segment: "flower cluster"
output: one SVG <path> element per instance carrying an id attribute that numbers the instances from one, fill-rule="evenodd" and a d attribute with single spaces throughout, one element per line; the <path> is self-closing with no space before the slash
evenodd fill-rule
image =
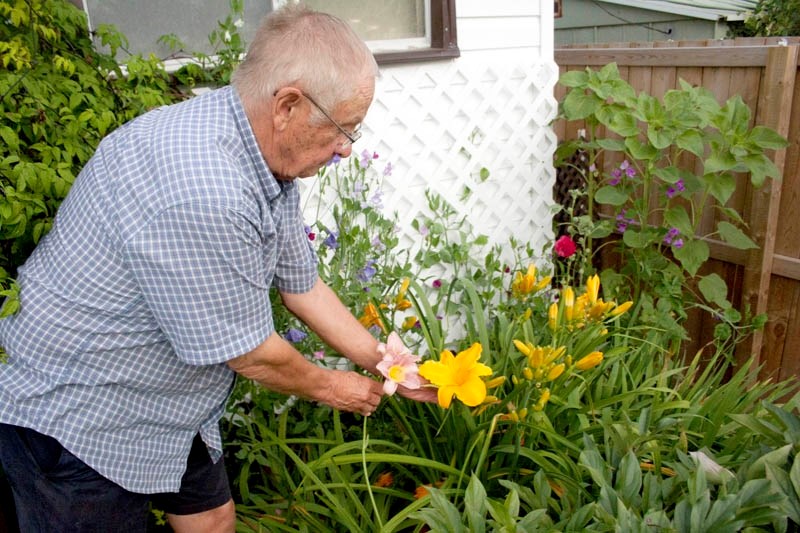
<path id="1" fill-rule="evenodd" d="M 571 330 L 584 327 L 587 322 L 599 323 L 608 318 L 615 318 L 626 312 L 632 305 L 631 300 L 618 305 L 612 301 L 606 302 L 599 296 L 600 280 L 596 274 L 587 279 L 585 292 L 576 298 L 574 288 L 567 286 L 562 289 L 560 302 L 551 303 L 548 313 L 548 323 L 551 330 L 556 332 L 561 326 Z"/>
<path id="2" fill-rule="evenodd" d="M 664 244 L 669 245 L 677 249 L 681 248 L 683 246 L 684 242 L 680 235 L 680 230 L 672 226 L 667 232 L 663 240 Z"/>
<path id="3" fill-rule="evenodd" d="M 417 389 L 424 385 L 421 378 L 428 380 L 429 385 L 438 388 L 437 397 L 439 405 L 444 408 L 449 408 L 454 397 L 469 407 L 480 405 L 487 399 L 487 383 L 481 378 L 493 374 L 490 367 L 479 362 L 482 351 L 481 343 L 475 343 L 467 349 L 455 355 L 449 350 L 442 351 L 439 360 L 427 360 L 419 366 L 420 357 L 411 353 L 397 333 L 391 332 L 386 343 L 380 343 L 377 349 L 382 358 L 377 365 L 377 369 L 385 379 L 383 389 L 388 396 L 394 394 L 399 386 L 411 389 Z"/>
<path id="4" fill-rule="evenodd" d="M 524 274 L 520 271 L 517 272 L 512 283 L 512 294 L 517 297 L 522 297 L 536 293 L 549 286 L 551 280 L 551 276 L 546 276 L 540 279 L 536 278 L 536 266 L 531 264 Z"/>

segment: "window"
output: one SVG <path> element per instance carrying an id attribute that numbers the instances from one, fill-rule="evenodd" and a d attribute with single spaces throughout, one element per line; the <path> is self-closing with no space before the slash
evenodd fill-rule
<path id="1" fill-rule="evenodd" d="M 358 0 L 305 0 L 306 5 L 315 9 L 333 14 L 347 21 L 362 38 L 367 42 L 380 64 L 387 64 L 459 57 L 456 35 L 455 0 L 372 0 L 368 3 Z"/>
<path id="2" fill-rule="evenodd" d="M 456 39 L 455 0 L 371 0 L 367 3 L 360 0 L 304 0 L 309 7 L 334 14 L 348 21 L 371 48 L 380 64 L 387 64 L 459 57 Z M 200 2 L 196 0 L 150 0 L 146 16 L 142 16 L 140 3 L 127 0 L 70 0 L 87 12 L 91 28 L 103 23 L 113 23 L 129 40 L 131 53 L 154 54 L 163 58 L 169 56 L 171 51 L 164 45 L 157 42 L 162 35 L 173 34 L 186 44 L 187 50 L 214 53 L 209 47 L 207 37 L 217 26 L 216 22 L 228 16 L 228 2 Z M 247 43 L 252 38 L 261 17 L 269 11 L 271 2 L 245 0 L 244 6 L 242 35 Z M 273 0 L 271 4 L 277 6 L 288 0 Z"/>

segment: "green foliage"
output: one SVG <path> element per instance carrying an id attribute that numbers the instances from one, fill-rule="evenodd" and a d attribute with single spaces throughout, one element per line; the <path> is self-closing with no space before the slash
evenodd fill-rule
<path id="1" fill-rule="evenodd" d="M 560 145 L 557 164 L 564 164 L 576 152 L 585 155 L 589 215 L 569 224 L 568 231 L 583 242 L 583 250 L 589 257 L 597 251 L 594 240 L 616 233 L 622 236 L 617 242 L 618 252 L 626 260 L 620 272 L 605 271 L 601 275 L 605 287 L 619 298 L 637 301 L 636 313 L 647 323 L 671 329 L 674 343 L 686 336 L 682 326 L 690 307 L 699 306 L 709 309 L 726 324 L 718 339 L 739 338 L 753 329 L 749 317 L 732 311 L 726 284 L 718 275 L 701 273 L 711 253 L 707 239 L 717 239 L 736 249 L 747 250 L 756 246 L 744 231 L 741 216 L 727 205 L 736 187 L 734 173 L 748 173 L 754 187 L 760 187 L 766 179 L 780 177 L 767 152 L 785 147 L 788 142 L 768 127 L 750 126 L 751 112 L 738 95 L 720 105 L 708 90 L 680 81 L 680 89 L 667 91 L 660 100 L 645 93 L 638 93 L 620 77 L 615 63 L 596 71 L 590 69 L 565 73 L 559 82 L 569 88 L 561 107 L 561 119 L 584 121 L 586 136 Z M 707 234 L 699 235 L 700 222 L 712 212 L 716 218 L 715 228 Z M 615 168 L 601 167 L 605 157 L 615 156 L 623 161 Z M 686 160 L 696 160 L 694 172 L 688 171 Z M 595 207 L 599 206 L 604 216 L 596 217 Z"/>
<path id="2" fill-rule="evenodd" d="M 172 89 L 169 77 L 155 58 L 131 57 L 124 69 L 115 58 L 116 50 L 125 44 L 125 38 L 109 26 L 98 28 L 96 37 L 111 48 L 112 54 L 101 54 L 93 48 L 84 13 L 65 0 L 13 0 L 0 3 L 0 110 L 0 187 L 3 193 L 0 197 L 0 288 L 6 296 L 13 287 L 12 279 L 35 245 L 50 229 L 56 211 L 82 167 L 91 155 L 102 137 L 126 121 L 154 107 L 172 102 L 182 97 Z M 2 310 L 3 315 L 12 312 L 16 302 L 13 295 Z"/>
<path id="3" fill-rule="evenodd" d="M 735 36 L 795 36 L 800 35 L 800 1 L 796 0 L 759 0 L 753 12 L 748 15 L 743 24 L 735 25 L 731 33 Z"/>

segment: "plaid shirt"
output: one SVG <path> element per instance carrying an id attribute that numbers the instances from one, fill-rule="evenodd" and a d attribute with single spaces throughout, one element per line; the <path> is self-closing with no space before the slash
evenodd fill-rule
<path id="1" fill-rule="evenodd" d="M 102 143 L 76 181 L 60 209 L 53 228 L 20 270 L 21 312 L 0 322 L 0 343 L 9 355 L 8 364 L 0 364 L 0 421 L 31 428 L 51 436 L 101 474 L 135 493 L 177 492 L 194 435 L 199 432 L 216 460 L 222 453 L 218 424 L 235 377 L 225 362 L 258 346 L 274 331 L 269 295 L 270 286 L 298 294 L 312 289 L 317 277 L 316 258 L 304 233 L 296 183 L 277 181 L 266 166 L 235 89 L 227 87 L 175 105 L 153 110 L 113 132 Z"/>

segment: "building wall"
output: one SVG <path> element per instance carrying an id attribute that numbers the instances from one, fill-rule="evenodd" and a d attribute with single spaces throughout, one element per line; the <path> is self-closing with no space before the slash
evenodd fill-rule
<path id="1" fill-rule="evenodd" d="M 410 223 L 427 212 L 426 189 L 440 194 L 479 233 L 489 235 L 491 243 L 506 244 L 511 236 L 541 249 L 551 237 L 552 186 L 556 178 L 551 159 L 557 142 L 549 124 L 558 109 L 553 94 L 559 71 L 553 60 L 553 9 L 551 0 L 456 0 L 458 46 L 462 55 L 455 59 L 383 66 L 374 101 L 363 126 L 364 136 L 355 149 L 379 153 L 382 163 L 391 162 L 395 171 L 383 181 L 386 210 L 398 211 L 401 234 L 407 246 L 414 248 L 420 240 Z M 122 0 L 84 0 L 92 25 L 113 20 L 130 41 L 132 53 L 150 50 L 159 36 L 175 32 L 192 50 L 203 49 L 205 37 L 228 12 L 227 2 L 206 2 L 202 0 L 151 0 L 143 14 L 141 4 Z M 248 39 L 270 2 L 245 0 L 244 38 Z M 312 213 L 320 201 L 314 179 L 304 181 L 306 203 Z M 181 28 L 193 28 L 193 35 L 181 33 Z M 167 50 L 157 51 L 158 56 L 166 57 Z"/>
<path id="2" fill-rule="evenodd" d="M 563 16 L 554 22 L 556 47 L 572 44 L 651 41 L 720 39 L 726 36 L 728 29 L 725 22 L 689 18 L 684 16 L 636 8 L 596 2 L 589 0 L 563 0 Z"/>
<path id="3" fill-rule="evenodd" d="M 559 71 L 554 62 L 552 1 L 548 0 L 525 1 L 513 0 L 456 0 L 458 45 L 462 56 L 451 60 L 416 63 L 382 68 L 374 102 L 364 124 L 366 132 L 357 149 L 374 151 L 394 165 L 392 179 L 384 181 L 387 209 L 398 210 L 401 234 L 412 249 L 422 240 L 411 227 L 411 221 L 427 212 L 426 188 L 443 196 L 477 233 L 489 235 L 490 243 L 507 244 L 510 236 L 541 250 L 552 237 L 551 222 L 552 188 L 556 177 L 551 161 L 557 141 L 549 124 L 558 109 L 553 94 Z M 481 179 L 481 168 L 489 171 L 488 179 Z"/>

